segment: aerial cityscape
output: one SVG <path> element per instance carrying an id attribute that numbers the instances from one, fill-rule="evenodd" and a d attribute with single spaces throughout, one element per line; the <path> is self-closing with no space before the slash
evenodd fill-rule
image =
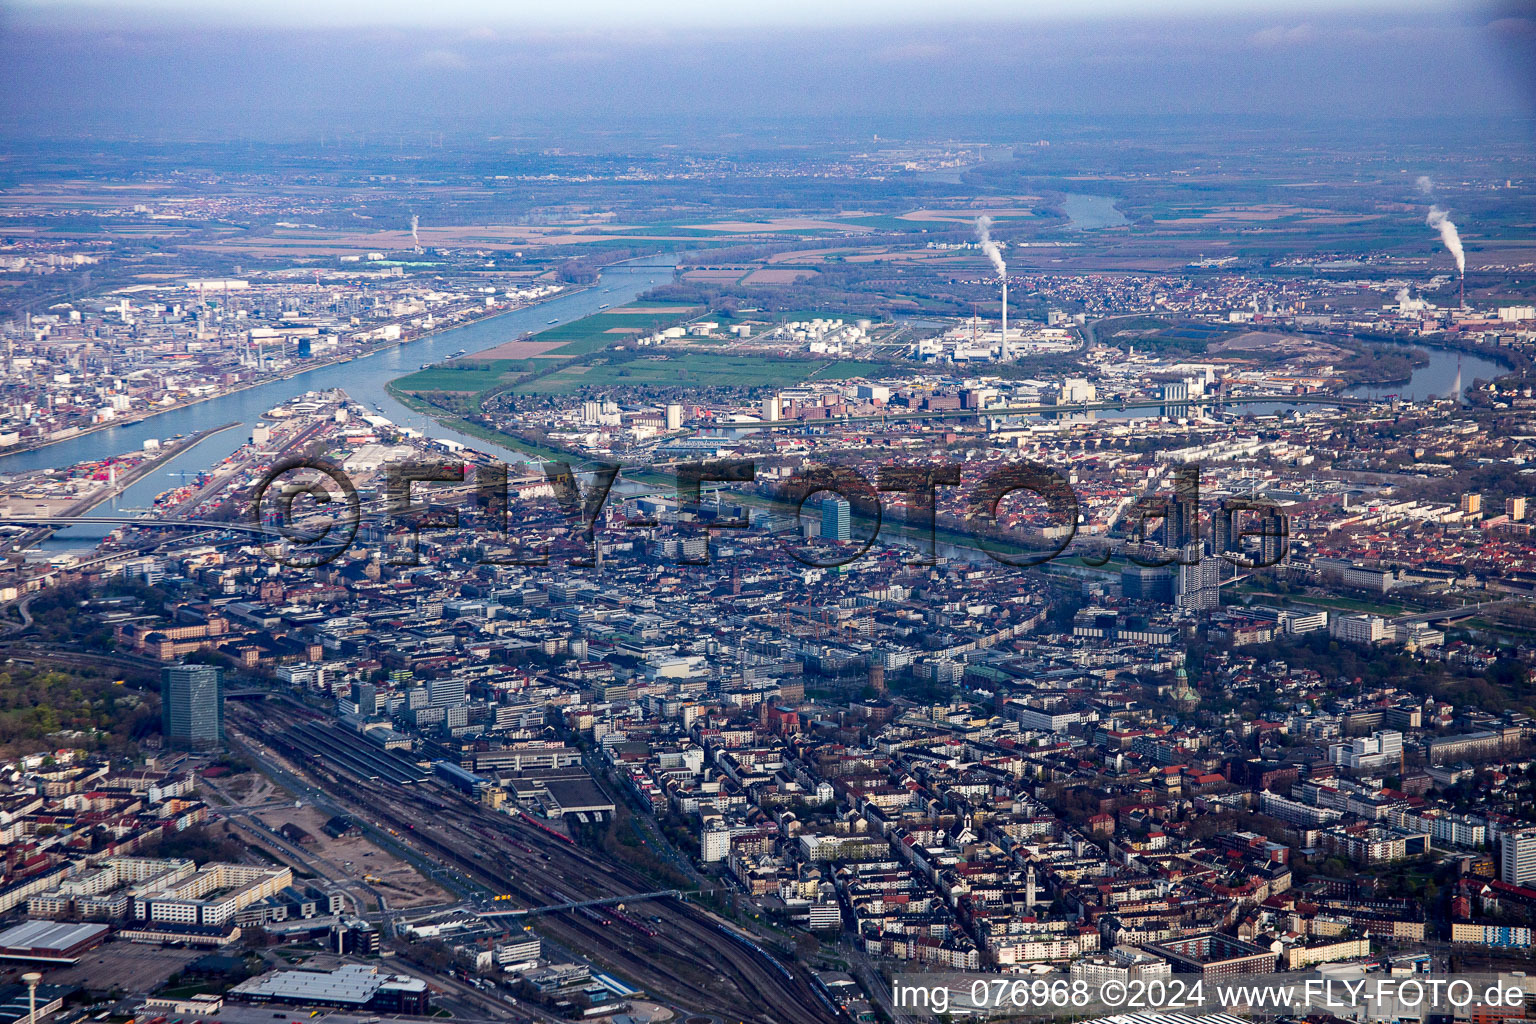
<path id="1" fill-rule="evenodd" d="M 795 1024 L 1065 1019 L 1103 1024 L 1501 1024 L 1536 1018 L 1536 102 L 1530 5 L 996 3 L 708 7 L 684 0 L 520 10 L 458 0 L 440 8 L 28 1 L 0 30 L 0 1024 L 379 1024 L 383 1022 Z"/>

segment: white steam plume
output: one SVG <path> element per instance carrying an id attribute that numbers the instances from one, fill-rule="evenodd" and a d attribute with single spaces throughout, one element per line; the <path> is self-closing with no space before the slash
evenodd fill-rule
<path id="1" fill-rule="evenodd" d="M 1426 218 L 1426 225 L 1437 230 L 1443 242 L 1455 259 L 1460 276 L 1465 277 L 1465 255 L 1457 226 L 1449 219 L 1447 211 L 1437 206 L 1432 206 Z"/>
<path id="2" fill-rule="evenodd" d="M 991 218 L 984 215 L 977 218 L 976 227 L 981 248 L 991 262 L 994 269 L 998 276 L 1006 279 L 1007 271 L 999 246 L 990 236 Z"/>
<path id="3" fill-rule="evenodd" d="M 1416 185 L 1419 191 L 1424 195 L 1428 195 L 1433 192 L 1434 186 L 1432 179 L 1427 175 L 1419 175 L 1416 181 Z"/>
<path id="4" fill-rule="evenodd" d="M 1404 285 L 1396 291 L 1396 301 L 1401 313 L 1405 313 L 1423 310 L 1426 305 L 1422 299 L 1412 298 L 1409 286 Z"/>
<path id="5" fill-rule="evenodd" d="M 412 214 L 411 219 L 411 230 L 414 246 L 419 248 L 419 240 L 418 231 L 419 219 L 418 215 Z"/>

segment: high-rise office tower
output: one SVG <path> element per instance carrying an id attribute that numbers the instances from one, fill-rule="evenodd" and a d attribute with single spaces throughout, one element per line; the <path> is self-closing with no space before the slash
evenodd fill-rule
<path id="1" fill-rule="evenodd" d="M 1268 566 L 1281 563 L 1289 555 L 1289 517 L 1282 513 L 1278 513 L 1266 518 L 1260 540 L 1260 564 Z"/>
<path id="2" fill-rule="evenodd" d="M 429 697 L 429 707 L 446 707 L 464 704 L 467 700 L 465 680 L 451 676 L 427 681 L 426 687 Z"/>
<path id="3" fill-rule="evenodd" d="M 1504 883 L 1520 886 L 1536 885 L 1536 827 L 1505 832 L 1500 838 L 1500 878 Z"/>
<path id="4" fill-rule="evenodd" d="M 829 496 L 821 501 L 821 513 L 822 517 L 821 536 L 822 540 L 845 541 L 851 540 L 851 506 L 845 499 Z"/>
<path id="5" fill-rule="evenodd" d="M 1176 467 L 1172 475 L 1172 494 L 1165 499 L 1154 497 L 1153 501 L 1164 504 L 1163 542 L 1165 547 L 1181 551 L 1200 538 L 1199 519 L 1199 467 L 1195 465 L 1183 465 Z"/>
<path id="6" fill-rule="evenodd" d="M 1219 577 L 1221 561 L 1218 557 L 1203 554 L 1199 542 L 1193 542 L 1186 547 L 1182 563 L 1178 565 L 1175 580 L 1175 602 L 1178 607 L 1190 610 L 1210 610 L 1220 607 Z"/>
<path id="7" fill-rule="evenodd" d="M 358 714 L 365 719 L 378 714 L 377 693 L 376 688 L 373 684 L 364 682 L 353 682 L 352 687 L 352 701 L 358 705 Z"/>
<path id="8" fill-rule="evenodd" d="M 1211 526 L 1210 545 L 1213 553 L 1220 554 L 1230 551 L 1233 545 L 1234 513 L 1224 506 L 1216 509 L 1211 518 Z"/>
<path id="9" fill-rule="evenodd" d="M 162 703 L 162 729 L 164 741 L 168 746 L 187 747 L 205 747 L 221 745 L 224 740 L 223 671 L 221 667 L 204 665 L 175 665 L 162 669 L 161 699 Z"/>

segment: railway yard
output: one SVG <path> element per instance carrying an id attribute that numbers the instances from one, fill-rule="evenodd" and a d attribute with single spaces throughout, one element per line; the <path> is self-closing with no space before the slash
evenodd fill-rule
<path id="1" fill-rule="evenodd" d="M 510 932 L 533 928 L 552 952 L 616 976 L 684 1014 L 704 1014 L 755 1024 L 816 1024 L 841 1018 L 817 980 L 798 966 L 686 899 L 651 895 L 667 886 L 625 863 L 583 846 L 535 819 L 486 809 L 392 753 L 362 760 L 316 726 L 320 718 L 301 705 L 271 698 L 255 706 L 230 704 L 230 736 L 273 775 L 302 782 L 317 808 L 347 814 L 381 847 L 415 864 L 440 886 L 464 898 L 458 909 L 489 914 L 484 920 Z M 516 916 L 516 910 L 613 899 L 623 902 Z M 393 935 L 400 918 L 399 907 L 383 906 L 385 935 Z M 484 997 L 478 1005 L 509 1019 L 523 1016 Z M 412 959 L 411 946 L 399 937 L 389 942 L 404 959 Z M 416 907 L 409 915 L 418 920 L 429 907 Z"/>

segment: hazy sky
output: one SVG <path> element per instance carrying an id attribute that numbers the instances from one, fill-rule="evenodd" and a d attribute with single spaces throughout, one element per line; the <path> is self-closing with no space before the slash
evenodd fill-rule
<path id="1" fill-rule="evenodd" d="M 1530 115 L 1536 13 L 1528 3 L 1502 7 L 1408 0 L 1387 4 L 1314 0 L 1289 3 L 1113 0 L 947 0 L 790 0 L 725 3 L 720 0 L 542 0 L 532 3 L 270 0 L 259 5 L 221 0 L 146 0 L 85 6 L 33 0 L 0 5 L 0 124 L 11 132 L 289 135 L 327 129 L 446 128 L 509 133 L 532 121 L 566 118 L 601 127 L 641 116 L 882 118 L 943 117 L 1241 115 L 1255 120 Z"/>
<path id="2" fill-rule="evenodd" d="M 687 27 L 730 25 L 816 26 L 847 25 L 887 26 L 903 22 L 1011 21 L 1059 18 L 1086 19 L 1132 15 L 1277 13 L 1291 15 L 1361 11 L 1454 10 L 1459 6 L 1442 0 L 1200 0 L 874 0 L 550 0 L 433 0 L 261 0 L 109 0 L 83 4 L 73 0 L 13 0 L 14 7 L 30 16 L 90 17 L 97 20 L 171 15 L 205 22 L 275 25 L 529 25 L 590 27 L 636 24 Z"/>

